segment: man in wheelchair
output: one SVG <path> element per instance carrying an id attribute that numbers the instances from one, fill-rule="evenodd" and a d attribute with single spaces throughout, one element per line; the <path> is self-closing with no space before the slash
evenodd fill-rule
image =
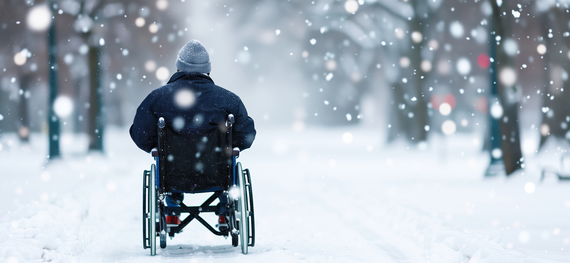
<path id="1" fill-rule="evenodd" d="M 211 66 L 208 53 L 198 40 L 190 40 L 179 52 L 176 63 L 177 71 L 164 86 L 154 90 L 144 99 L 138 108 L 129 132 L 132 139 L 138 147 L 146 152 L 152 152 L 156 159 L 156 183 L 158 192 L 167 195 L 158 210 L 167 211 L 173 207 L 186 207 L 183 203 L 184 193 L 215 192 L 219 200 L 218 210 L 220 230 L 227 224 L 229 210 L 227 191 L 220 191 L 229 189 L 220 188 L 220 180 L 231 177 L 227 172 L 227 168 L 233 169 L 235 177 L 235 156 L 233 160 L 234 167 L 230 167 L 232 158 L 241 151 L 251 147 L 256 135 L 253 120 L 249 116 L 243 103 L 237 95 L 215 84 L 210 77 Z M 180 213 L 176 210 L 165 217 L 166 224 L 171 227 L 186 223 L 179 220 Z M 216 153 L 225 148 L 225 155 Z M 190 213 L 200 221 L 199 215 Z M 232 184 L 236 184 L 235 178 Z"/>

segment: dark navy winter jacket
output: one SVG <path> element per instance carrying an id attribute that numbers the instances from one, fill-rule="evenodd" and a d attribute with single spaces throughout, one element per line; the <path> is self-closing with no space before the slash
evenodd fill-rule
<path id="1" fill-rule="evenodd" d="M 151 92 L 143 101 L 138 108 L 130 132 L 131 137 L 137 146 L 144 151 L 149 152 L 158 145 L 157 140 L 157 124 L 159 117 L 163 117 L 167 125 L 180 134 L 190 136 L 197 131 L 210 130 L 224 122 L 229 114 L 234 114 L 235 122 L 232 132 L 233 147 L 238 147 L 242 150 L 249 148 L 253 143 L 256 133 L 253 120 L 249 117 L 245 107 L 240 98 L 233 93 L 221 87 L 217 86 L 209 76 L 199 73 L 177 72 L 170 79 L 167 84 Z"/>

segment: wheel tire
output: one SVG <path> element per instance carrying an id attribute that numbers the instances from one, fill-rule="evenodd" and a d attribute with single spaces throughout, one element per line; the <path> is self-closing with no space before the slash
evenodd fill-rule
<path id="1" fill-rule="evenodd" d="M 246 183 L 246 187 L 248 191 L 248 197 L 247 195 L 248 200 L 247 204 L 250 206 L 248 206 L 249 216 L 249 227 L 250 233 L 249 237 L 250 241 L 248 245 L 252 247 L 254 247 L 255 243 L 255 224 L 254 211 L 253 194 L 251 181 L 251 177 L 249 171 L 249 169 L 245 169 L 244 172 L 245 178 L 247 179 Z"/>
<path id="2" fill-rule="evenodd" d="M 143 237 L 143 248 L 145 249 L 150 248 L 150 226 L 149 211 L 148 200 L 150 179 L 150 171 L 146 170 L 145 169 L 143 176 L 143 204 L 142 215 Z"/>
<path id="3" fill-rule="evenodd" d="M 151 256 L 156 255 L 156 239 L 157 233 L 156 229 L 157 209 L 156 183 L 156 165 L 152 163 L 151 168 L 150 178 L 149 191 L 149 212 L 150 214 L 149 219 L 150 231 L 149 235 L 150 241 Z"/>
<path id="4" fill-rule="evenodd" d="M 246 182 L 241 163 L 238 162 L 236 165 L 237 173 L 240 178 L 239 184 L 240 196 L 238 199 L 238 208 L 240 213 L 239 228 L 239 232 L 242 254 L 248 254 L 249 234 L 249 212 L 247 208 L 247 196 L 246 185 L 245 187 Z"/>

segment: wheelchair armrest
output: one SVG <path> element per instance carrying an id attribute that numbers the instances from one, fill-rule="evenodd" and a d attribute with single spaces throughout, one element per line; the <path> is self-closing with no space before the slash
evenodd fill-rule
<path id="1" fill-rule="evenodd" d="M 153 157 L 157 157 L 158 155 L 158 149 L 157 148 L 153 148 L 151 151 L 151 154 Z"/>
<path id="2" fill-rule="evenodd" d="M 233 150 L 233 156 L 239 157 L 240 149 L 238 147 L 234 147 Z"/>

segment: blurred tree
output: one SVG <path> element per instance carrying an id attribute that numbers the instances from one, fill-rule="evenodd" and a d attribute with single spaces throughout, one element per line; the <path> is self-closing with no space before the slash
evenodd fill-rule
<path id="1" fill-rule="evenodd" d="M 53 159 L 60 156 L 60 117 L 56 115 L 54 104 L 58 94 L 58 80 L 57 82 L 59 67 L 57 61 L 57 51 L 56 20 L 54 15 L 49 27 L 48 36 L 48 55 L 49 75 L 48 122 L 49 132 L 48 136 L 49 146 L 49 158 Z M 48 0 L 48 6 L 51 10 L 52 14 L 56 14 L 56 6 L 54 0 Z"/>
<path id="2" fill-rule="evenodd" d="M 569 21 L 567 15 L 568 5 L 555 5 L 553 2 L 552 5 L 539 5 L 538 3 L 536 8 L 540 15 L 542 32 L 541 41 L 537 49 L 545 64 L 544 79 L 544 84 L 541 90 L 542 100 L 542 123 L 539 128 L 541 137 L 539 147 L 542 147 L 549 137 L 555 140 L 566 139 L 570 140 L 569 124 L 570 122 L 570 110 L 567 102 L 570 101 L 570 83 L 569 79 L 570 65 L 567 61 L 570 57 L 570 52 L 567 39 L 570 34 L 564 25 L 568 25 Z"/>
<path id="3" fill-rule="evenodd" d="M 516 72 L 514 66 L 514 60 L 512 56 L 516 51 L 513 52 L 510 47 L 506 44 L 510 39 L 512 35 L 511 20 L 509 16 L 511 9 L 508 2 L 504 2 L 499 6 L 496 1 L 490 1 L 492 6 L 493 12 L 492 23 L 491 42 L 497 42 L 491 48 L 491 54 L 494 54 L 494 60 L 491 74 L 493 75 L 491 84 L 492 90 L 496 90 L 497 99 L 495 105 L 493 97 L 489 100 L 491 117 L 497 119 L 499 123 L 500 135 L 498 139 L 491 133 L 491 140 L 499 140 L 501 148 L 492 148 L 490 152 L 492 158 L 502 158 L 506 174 L 509 175 L 522 167 L 523 161 L 521 148 L 518 118 L 518 104 L 516 95 L 520 88 L 517 85 Z M 491 166 L 488 171 L 492 170 Z"/>

